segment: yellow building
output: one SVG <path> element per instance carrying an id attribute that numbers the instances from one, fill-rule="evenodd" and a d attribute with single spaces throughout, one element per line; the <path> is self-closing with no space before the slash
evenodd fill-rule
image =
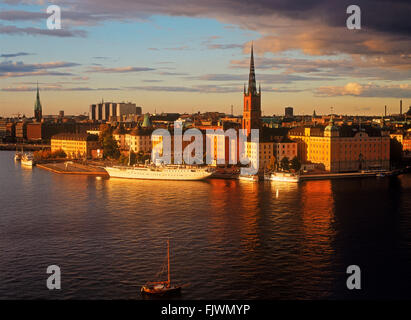
<path id="1" fill-rule="evenodd" d="M 250 159 L 251 163 L 258 163 L 258 168 L 259 172 L 263 172 L 265 170 L 272 169 L 274 166 L 274 142 L 270 141 L 270 142 L 258 142 L 247 141 L 245 149 L 246 156 Z"/>
<path id="2" fill-rule="evenodd" d="M 345 126 L 339 127 L 335 126 L 331 118 L 329 125 L 324 129 L 318 128 L 308 128 L 300 127 L 289 130 L 289 137 L 298 142 L 298 158 L 303 163 L 314 163 L 318 167 L 331 172 L 345 172 L 361 170 L 378 169 L 383 169 L 388 170 L 390 166 L 390 137 L 388 131 L 372 127 L 359 127 Z"/>
<path id="3" fill-rule="evenodd" d="M 93 157 L 93 149 L 96 153 L 100 149 L 100 145 L 97 135 L 83 134 L 77 134 L 63 133 L 52 136 L 51 141 L 51 153 L 59 150 L 63 150 L 66 154 L 68 158 L 89 158 Z"/>
<path id="4" fill-rule="evenodd" d="M 141 152 L 145 154 L 151 153 L 152 149 L 152 145 L 151 136 L 153 130 L 147 129 L 135 128 L 130 134 L 126 134 L 124 138 L 124 147 L 127 151 L 131 149 L 134 153 L 138 153 Z"/>

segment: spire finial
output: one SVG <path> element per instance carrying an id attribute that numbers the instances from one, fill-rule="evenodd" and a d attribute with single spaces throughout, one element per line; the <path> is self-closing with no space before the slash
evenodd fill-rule
<path id="1" fill-rule="evenodd" d="M 248 89 L 248 93 L 250 93 L 254 95 L 257 93 L 256 86 L 255 74 L 254 61 L 253 48 L 253 44 L 252 42 L 251 48 L 250 67 L 249 80 Z"/>

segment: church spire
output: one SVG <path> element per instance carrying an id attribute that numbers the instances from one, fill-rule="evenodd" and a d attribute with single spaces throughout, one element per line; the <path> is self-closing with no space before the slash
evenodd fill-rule
<path id="1" fill-rule="evenodd" d="M 248 91 L 249 95 L 251 92 L 251 94 L 256 95 L 257 93 L 256 83 L 255 74 L 254 59 L 253 50 L 253 45 L 252 43 L 251 49 L 250 68 L 249 78 Z"/>
<path id="2" fill-rule="evenodd" d="M 42 118 L 42 108 L 40 100 L 39 92 L 38 81 L 37 84 L 37 91 L 36 100 L 34 108 L 34 116 L 36 120 L 36 121 L 40 122 Z"/>

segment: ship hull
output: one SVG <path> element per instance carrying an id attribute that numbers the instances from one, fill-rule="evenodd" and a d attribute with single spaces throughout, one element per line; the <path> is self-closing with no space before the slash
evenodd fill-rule
<path id="1" fill-rule="evenodd" d="M 165 169 L 167 168 L 159 169 L 142 168 L 112 167 L 106 167 L 105 169 L 111 178 L 135 179 L 150 180 L 178 180 L 191 181 L 204 180 L 212 175 L 212 173 L 205 170 L 193 169 Z"/>

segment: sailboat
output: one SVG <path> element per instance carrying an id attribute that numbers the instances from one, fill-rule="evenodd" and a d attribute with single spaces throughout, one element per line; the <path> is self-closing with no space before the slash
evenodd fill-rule
<path id="1" fill-rule="evenodd" d="M 167 250 L 168 280 L 166 281 L 148 282 L 144 285 L 141 288 L 141 294 L 146 295 L 162 296 L 180 292 L 181 290 L 181 286 L 174 284 L 171 283 L 170 262 L 170 247 L 169 240 L 167 240 Z"/>

